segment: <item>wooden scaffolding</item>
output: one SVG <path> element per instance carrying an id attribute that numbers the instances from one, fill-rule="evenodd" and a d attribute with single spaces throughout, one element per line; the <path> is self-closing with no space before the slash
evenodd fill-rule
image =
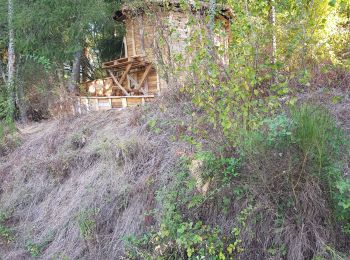
<path id="1" fill-rule="evenodd" d="M 81 97 L 81 103 L 90 110 L 104 110 L 114 108 L 122 108 L 144 104 L 154 98 L 158 89 L 153 87 L 157 84 L 158 78 L 152 64 L 146 60 L 144 56 L 138 55 L 119 59 L 106 62 L 102 64 L 102 68 L 107 71 L 108 77 L 101 79 L 85 82 L 82 84 Z"/>

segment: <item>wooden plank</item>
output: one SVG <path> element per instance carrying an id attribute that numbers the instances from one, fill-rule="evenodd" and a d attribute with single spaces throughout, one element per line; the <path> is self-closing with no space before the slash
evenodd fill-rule
<path id="1" fill-rule="evenodd" d="M 108 70 L 108 71 L 114 82 L 121 91 L 127 96 L 129 96 L 129 94 L 124 88 L 122 85 L 120 85 L 118 81 L 112 72 L 113 71 Z"/>
<path id="2" fill-rule="evenodd" d="M 129 61 L 127 62 L 114 64 L 112 65 L 104 66 L 101 68 L 106 69 L 117 69 L 122 70 L 128 66 L 129 64 L 133 64 L 132 65 L 133 70 L 135 68 L 145 67 L 147 65 L 146 62 L 140 62 L 136 61 L 136 62 Z"/>
<path id="3" fill-rule="evenodd" d="M 122 107 L 125 108 L 128 106 L 127 99 L 128 98 L 122 98 Z"/>
<path id="4" fill-rule="evenodd" d="M 129 96 L 128 98 L 127 96 L 128 103 L 137 104 L 135 103 L 140 103 L 142 100 L 143 96 L 135 97 L 137 96 Z"/>
<path id="5" fill-rule="evenodd" d="M 150 102 L 154 99 L 155 95 L 140 95 L 138 96 L 124 96 L 102 97 L 80 97 L 81 102 L 83 107 L 84 105 L 88 111 L 92 110 L 96 111 L 101 110 L 107 110 L 115 108 L 121 108 L 132 107 L 140 105 L 144 105 L 145 103 Z"/>
<path id="6" fill-rule="evenodd" d="M 112 108 L 121 108 L 123 107 L 122 103 L 122 99 L 120 98 L 116 98 L 112 99 Z"/>
<path id="7" fill-rule="evenodd" d="M 141 88 L 143 93 L 146 94 L 149 92 L 149 85 L 147 80 L 144 85 L 145 85 L 144 88 Z"/>
<path id="8" fill-rule="evenodd" d="M 139 85 L 137 89 L 138 90 L 142 87 L 145 82 L 146 79 L 152 68 L 152 64 L 148 64 L 150 65 L 147 65 L 146 69 L 142 77 L 140 83 L 139 81 Z"/>
<path id="9" fill-rule="evenodd" d="M 111 99 L 119 99 L 126 98 L 130 99 L 135 98 L 153 98 L 156 96 L 151 94 L 149 95 L 144 95 L 122 96 L 118 96 L 102 97 L 86 96 L 79 97 L 83 100 L 98 100 L 102 99 L 106 100 Z"/>
<path id="10" fill-rule="evenodd" d="M 129 98 L 127 99 L 128 103 L 128 107 L 134 107 L 139 105 L 142 104 L 142 98 Z"/>
<path id="11" fill-rule="evenodd" d="M 126 68 L 126 69 L 123 74 L 119 81 L 119 82 L 121 86 L 127 77 L 128 73 L 129 73 L 132 66 L 132 64 L 129 64 Z"/>

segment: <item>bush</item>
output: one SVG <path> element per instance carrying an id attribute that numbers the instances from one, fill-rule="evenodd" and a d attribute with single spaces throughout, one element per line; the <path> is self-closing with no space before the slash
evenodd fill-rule
<path id="1" fill-rule="evenodd" d="M 141 237 L 131 237 L 127 238 L 128 250 L 127 252 L 128 258 L 137 259 L 209 259 L 225 259 L 242 251 L 239 228 L 231 228 L 231 237 L 226 237 L 220 227 L 216 225 L 214 226 L 201 221 L 199 217 L 196 213 L 203 205 L 206 199 L 214 195 L 216 192 L 206 195 L 198 192 L 196 188 L 196 181 L 189 173 L 189 161 L 185 165 L 184 171 L 176 174 L 174 181 L 171 185 L 160 190 L 157 196 L 159 202 L 162 206 L 161 210 L 153 214 L 160 214 L 159 230 L 155 229 Z M 235 170 L 236 166 L 233 160 L 226 158 L 215 159 L 213 155 L 207 152 L 201 152 L 194 157 L 198 158 L 205 159 L 209 159 L 203 163 L 203 170 L 204 176 L 214 178 L 224 172 L 224 174 L 218 179 L 227 181 L 228 176 L 235 176 Z"/>
<path id="2" fill-rule="evenodd" d="M 337 219 L 342 222 L 344 231 L 350 234 L 350 182 L 345 177 L 343 173 L 346 158 L 343 156 L 347 154 L 348 142 L 344 133 L 338 128 L 334 119 L 330 113 L 321 107 L 305 106 L 305 105 L 300 108 L 292 110 L 292 119 L 295 125 L 293 131 L 293 142 L 298 145 L 303 154 L 305 162 L 310 161 L 314 170 L 313 174 L 317 175 L 333 211 Z"/>
<path id="3" fill-rule="evenodd" d="M 350 213 L 349 209 L 350 195 L 349 182 L 343 174 L 348 152 L 348 141 L 343 131 L 338 128 L 332 115 L 325 108 L 309 105 L 303 105 L 291 110 L 290 116 L 283 115 L 264 121 L 264 126 L 258 131 L 247 133 L 241 147 L 241 151 L 244 156 L 244 170 L 252 175 L 249 179 L 250 190 L 255 196 L 255 204 L 263 204 L 267 206 L 266 210 L 279 218 L 273 228 L 281 230 L 280 237 L 277 241 L 280 247 L 287 239 L 288 257 L 311 257 L 319 254 L 324 257 L 329 257 L 333 251 L 329 249 L 338 235 L 333 233 L 340 226 L 345 233 L 349 233 Z M 295 229 L 289 228 L 295 225 Z M 305 240 L 300 242 L 301 237 Z M 272 238 L 276 242 L 276 237 Z"/>
<path id="4" fill-rule="evenodd" d="M 341 155 L 346 153 L 348 147 L 345 135 L 337 126 L 335 121 L 329 112 L 321 107 L 307 106 L 292 109 L 290 115 L 282 114 L 273 118 L 265 119 L 263 125 L 256 131 L 245 132 L 239 147 L 240 157 L 224 158 L 215 156 L 211 151 L 197 152 L 191 159 L 187 158 L 184 163 L 183 172 L 175 174 L 171 183 L 158 191 L 158 200 L 160 207 L 154 214 L 159 217 L 158 225 L 141 237 L 128 238 L 128 257 L 147 259 L 227 259 L 232 258 L 253 259 L 258 255 L 263 259 L 277 258 L 288 259 L 336 258 L 341 256 L 342 245 L 333 242 L 344 235 L 336 231 L 343 230 L 346 237 L 349 227 L 349 181 L 342 175 L 345 159 Z M 199 177 L 191 171 L 194 160 L 201 162 L 195 170 L 201 172 Z M 205 192 L 198 185 L 198 177 L 202 186 L 204 181 L 209 182 L 209 190 Z"/>

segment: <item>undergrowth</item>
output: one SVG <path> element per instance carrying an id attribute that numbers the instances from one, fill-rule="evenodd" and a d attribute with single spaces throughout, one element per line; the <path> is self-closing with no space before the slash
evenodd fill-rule
<path id="1" fill-rule="evenodd" d="M 127 258 L 136 259 L 255 259 L 255 257 L 285 259 L 342 259 L 345 255 L 346 245 L 337 242 L 338 238 L 350 236 L 350 183 L 343 173 L 348 149 L 348 140 L 329 112 L 320 107 L 304 106 L 291 109 L 290 113 L 266 119 L 261 128 L 256 131 L 245 133 L 237 150 L 239 155 L 228 157 L 218 156 L 214 151 L 199 151 L 194 155 L 183 158 L 182 172 L 175 173 L 171 183 L 158 191 L 157 198 L 161 208 L 152 213 L 158 218 L 158 223 L 142 236 L 127 238 Z M 199 167 L 194 169 L 193 162 L 199 162 Z M 207 185 L 209 189 L 202 190 Z"/>
<path id="2" fill-rule="evenodd" d="M 10 217 L 9 214 L 2 212 L 0 212 L 0 243 L 3 242 L 7 244 L 11 243 L 14 239 L 14 234 L 13 230 L 10 229 L 5 223 L 9 218 Z"/>

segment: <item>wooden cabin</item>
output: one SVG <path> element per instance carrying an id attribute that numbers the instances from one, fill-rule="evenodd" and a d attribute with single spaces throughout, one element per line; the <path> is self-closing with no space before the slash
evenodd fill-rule
<path id="1" fill-rule="evenodd" d="M 168 87 L 168 79 L 161 71 L 174 56 L 181 53 L 186 58 L 185 52 L 188 38 L 193 30 L 199 30 L 198 24 L 190 26 L 189 22 L 192 17 L 204 18 L 203 14 L 207 11 L 207 7 L 204 3 L 199 6 L 189 5 L 189 8 L 184 9 L 178 1 L 164 1 L 150 0 L 143 3 L 142 8 L 135 8 L 125 5 L 122 10 L 115 13 L 114 19 L 119 22 L 124 22 L 126 31 L 124 39 L 124 52 L 125 56 L 123 58 L 103 63 L 102 68 L 106 70 L 109 77 L 83 83 L 83 89 L 85 93 L 81 95 L 81 103 L 90 110 L 102 110 L 114 108 L 122 108 L 130 106 L 136 106 L 150 101 Z M 216 19 L 222 21 L 223 25 L 223 30 L 227 30 L 232 14 L 231 10 L 225 7 L 221 7 L 217 12 Z M 229 36 L 229 32 L 215 34 L 215 44 L 228 47 Z M 204 23 L 200 26 L 207 26 Z"/>

